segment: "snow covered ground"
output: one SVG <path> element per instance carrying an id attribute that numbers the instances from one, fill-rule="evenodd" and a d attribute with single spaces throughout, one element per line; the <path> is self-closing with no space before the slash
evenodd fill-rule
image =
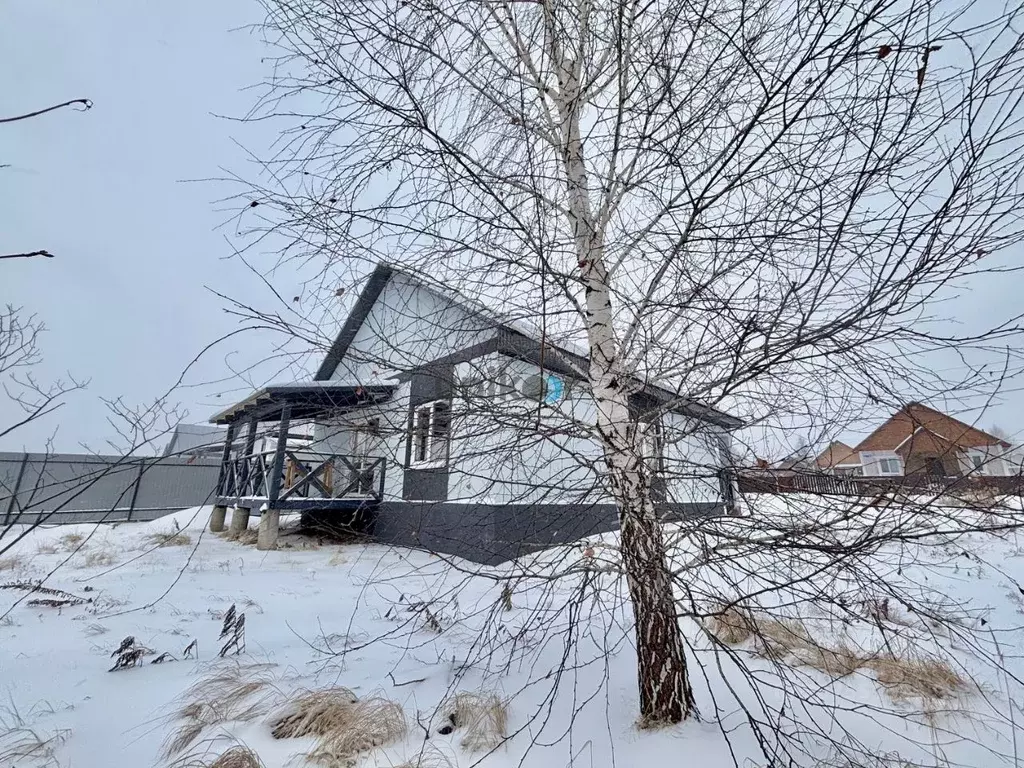
<path id="1" fill-rule="evenodd" d="M 886 561 L 892 574 L 939 598 L 964 631 L 950 635 L 892 610 L 900 653 L 944 654 L 968 685 L 953 697 L 927 702 L 892 693 L 869 667 L 836 677 L 789 659 L 790 687 L 780 685 L 779 660 L 755 652 L 749 643 L 715 651 L 695 621 L 685 619 L 701 720 L 651 732 L 636 728 L 635 654 L 631 646 L 629 612 L 621 579 L 601 570 L 602 558 L 614 558 L 614 538 L 544 553 L 531 561 L 527 580 L 523 563 L 490 568 L 442 561 L 431 554 L 362 543 L 337 544 L 297 535 L 282 536 L 282 549 L 269 553 L 204 532 L 208 509 L 193 509 L 147 524 L 63 526 L 33 531 L 0 559 L 0 584 L 34 580 L 91 600 L 79 606 L 28 605 L 47 596 L 14 588 L 0 590 L 0 720 L 9 732 L 0 738 L 0 766 L 160 766 L 170 762 L 163 749 L 181 722 L 179 711 L 189 688 L 219 670 L 236 668 L 270 682 L 250 718 L 217 723 L 201 732 L 186 751 L 222 751 L 235 742 L 249 745 L 268 766 L 302 765 L 312 738 L 273 739 L 269 723 L 296 691 L 342 685 L 363 697 L 378 695 L 402 705 L 408 727 L 404 739 L 360 755 L 357 766 L 397 766 L 427 754 L 425 765 L 554 766 L 766 766 L 749 723 L 755 683 L 765 704 L 794 735 L 787 748 L 832 766 L 828 735 L 878 757 L 877 765 L 896 752 L 920 765 L 1014 765 L 1024 677 L 1024 547 L 1013 537 L 980 536 Z M 467 750 L 461 733 L 438 734 L 439 705 L 455 691 L 495 692 L 508 701 L 508 741 L 495 749 Z M 220 660 L 222 615 L 232 605 L 245 614 L 245 653 Z M 152 651 L 138 667 L 109 673 L 112 653 L 127 635 Z M 871 627 L 830 628 L 832 642 L 870 643 Z M 704 583 L 698 599 L 728 598 L 731 585 L 694 572 Z M 35 738 L 46 743 L 29 759 L 9 755 Z M 193 639 L 198 643 L 199 660 L 181 658 Z M 822 616 L 807 621 L 815 631 L 833 625 Z M 151 664 L 164 651 L 176 660 Z M 983 657 L 1000 658 L 1003 671 Z"/>

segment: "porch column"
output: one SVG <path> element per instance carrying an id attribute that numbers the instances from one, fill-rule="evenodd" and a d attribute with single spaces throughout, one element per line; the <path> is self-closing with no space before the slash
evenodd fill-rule
<path id="1" fill-rule="evenodd" d="M 280 513 L 277 504 L 281 490 L 290 421 L 291 405 L 285 405 L 281 412 L 277 442 L 268 492 L 268 501 L 265 508 L 261 510 L 261 516 L 258 535 L 257 550 L 271 550 L 276 549 L 279 530 L 279 517 Z"/>
<path id="2" fill-rule="evenodd" d="M 245 461 L 243 465 L 242 474 L 240 481 L 240 487 L 235 490 L 235 494 L 240 497 L 248 495 L 250 471 L 253 463 L 251 457 L 253 453 L 257 434 L 258 420 L 255 416 L 249 420 L 243 457 Z"/>
<path id="3" fill-rule="evenodd" d="M 223 532 L 227 509 L 222 497 L 227 496 L 228 469 L 231 458 L 231 453 L 237 425 L 233 422 L 228 427 L 222 457 L 216 491 L 215 502 L 208 527 L 211 532 L 218 533 Z"/>

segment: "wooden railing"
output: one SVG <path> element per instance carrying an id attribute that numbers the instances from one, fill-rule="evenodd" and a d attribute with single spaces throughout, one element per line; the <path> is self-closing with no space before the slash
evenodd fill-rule
<path id="1" fill-rule="evenodd" d="M 272 505 L 281 501 L 285 507 L 289 500 L 313 500 L 364 499 L 378 502 L 382 499 L 386 464 L 384 457 L 356 457 L 341 455 L 324 455 L 285 451 L 285 460 L 276 497 L 270 498 L 275 485 L 272 481 L 275 452 L 270 451 L 229 458 L 217 496 L 225 498 L 265 499 Z"/>

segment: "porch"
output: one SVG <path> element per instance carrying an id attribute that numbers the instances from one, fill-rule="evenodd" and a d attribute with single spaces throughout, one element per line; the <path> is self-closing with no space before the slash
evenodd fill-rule
<path id="1" fill-rule="evenodd" d="M 390 399 L 397 384 L 390 382 L 362 386 L 331 381 L 267 386 L 212 417 L 211 423 L 228 425 L 210 525 L 211 532 L 223 531 L 228 506 L 233 507 L 230 531 L 235 536 L 247 528 L 251 511 L 258 510 L 260 514 L 258 549 L 273 549 L 276 545 L 280 511 L 356 511 L 375 508 L 383 498 L 386 460 L 363 449 L 350 454 L 322 450 L 308 435 L 292 431 L 292 426 L 313 422 Z"/>

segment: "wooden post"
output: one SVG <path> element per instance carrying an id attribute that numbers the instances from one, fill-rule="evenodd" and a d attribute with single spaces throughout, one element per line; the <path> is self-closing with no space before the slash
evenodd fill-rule
<path id="1" fill-rule="evenodd" d="M 228 475 L 228 467 L 231 460 L 231 454 L 237 426 L 237 422 L 233 422 L 228 427 L 223 450 L 222 457 L 216 490 L 216 501 L 220 503 L 220 497 L 228 495 L 226 486 Z"/>
<path id="2" fill-rule="evenodd" d="M 268 501 L 266 507 L 262 510 L 257 543 L 257 550 L 271 550 L 276 549 L 279 530 L 279 510 L 276 506 L 281 489 L 290 420 L 291 405 L 285 405 L 281 412 L 277 442 L 268 491 Z"/>
<path id="3" fill-rule="evenodd" d="M 232 422 L 228 427 L 224 445 L 215 496 L 215 505 L 212 511 L 208 529 L 214 533 L 224 532 L 227 508 L 224 499 L 227 495 L 227 484 L 229 476 L 228 468 L 231 460 L 231 454 L 238 422 Z"/>
<path id="4" fill-rule="evenodd" d="M 248 424 L 248 428 L 243 456 L 246 458 L 246 462 L 243 466 L 240 488 L 236 489 L 236 495 L 241 496 L 247 495 L 248 487 L 249 475 L 252 465 L 252 461 L 251 457 L 253 453 L 255 444 L 258 421 L 256 417 L 252 417 Z"/>

